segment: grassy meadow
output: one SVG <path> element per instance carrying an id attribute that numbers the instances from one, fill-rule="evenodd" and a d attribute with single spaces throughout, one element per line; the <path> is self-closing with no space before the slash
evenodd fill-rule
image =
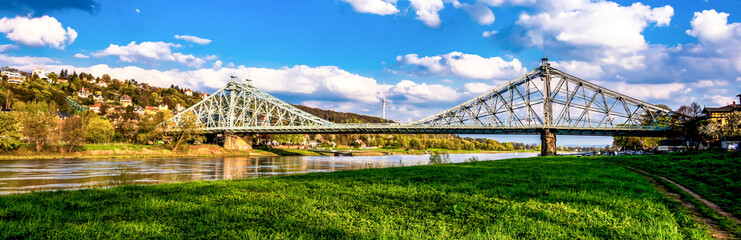
<path id="1" fill-rule="evenodd" d="M 361 170 L 224 181 L 211 181 L 70 191 L 40 192 L 0 196 L 0 238 L 190 238 L 357 239 L 580 239 L 708 239 L 707 230 L 692 219 L 679 203 L 668 200 L 643 177 L 607 161 L 573 157 L 543 157 L 536 158 Z"/>
<path id="2" fill-rule="evenodd" d="M 714 151 L 704 151 L 693 153 L 676 153 L 651 156 L 624 156 L 614 159 L 614 162 L 626 165 L 668 178 L 690 189 L 708 200 L 717 204 L 741 219 L 741 155 L 736 152 Z"/>

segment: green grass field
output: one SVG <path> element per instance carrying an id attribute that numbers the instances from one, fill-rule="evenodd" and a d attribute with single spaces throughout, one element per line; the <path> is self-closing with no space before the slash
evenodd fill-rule
<path id="1" fill-rule="evenodd" d="M 287 239 L 345 238 L 411 239 L 709 239 L 705 228 L 692 220 L 679 203 L 667 200 L 643 177 L 610 162 L 572 157 L 550 157 L 379 169 L 372 169 L 241 180 L 184 183 L 22 194 L 0 196 L 0 238 L 264 238 Z"/>
<path id="2" fill-rule="evenodd" d="M 653 156 L 623 156 L 614 159 L 614 162 L 631 166 L 648 172 L 666 177 L 688 188 L 707 199 L 717 204 L 725 210 L 741 218 L 741 156 L 737 153 L 731 152 L 705 151 L 694 153 L 676 153 Z"/>

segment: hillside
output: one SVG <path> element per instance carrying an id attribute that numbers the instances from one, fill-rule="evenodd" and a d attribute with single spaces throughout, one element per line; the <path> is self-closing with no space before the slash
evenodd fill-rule
<path id="1" fill-rule="evenodd" d="M 308 113 L 332 122 L 339 123 L 381 123 L 388 122 L 392 123 L 393 121 L 383 119 L 378 117 L 346 112 L 339 112 L 335 111 L 316 108 L 300 105 L 293 105 L 296 107 Z"/>

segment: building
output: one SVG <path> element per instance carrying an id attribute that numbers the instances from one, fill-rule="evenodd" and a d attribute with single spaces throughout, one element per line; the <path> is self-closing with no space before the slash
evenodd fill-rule
<path id="1" fill-rule="evenodd" d="M 93 98 L 96 102 L 103 102 L 105 100 L 103 96 L 101 95 L 94 95 Z"/>
<path id="2" fill-rule="evenodd" d="M 132 98 L 129 96 L 125 94 L 120 98 L 120 102 L 122 106 L 126 107 L 132 105 Z"/>
<path id="3" fill-rule="evenodd" d="M 138 106 L 134 108 L 133 112 L 138 115 L 141 116 L 143 116 L 146 112 L 144 108 L 140 107 L 139 108 Z"/>
<path id="4" fill-rule="evenodd" d="M 149 115 L 153 115 L 157 113 L 158 110 L 159 112 L 159 109 L 157 107 L 150 106 L 146 107 L 145 112 L 145 113 Z"/>
<path id="5" fill-rule="evenodd" d="M 176 111 L 180 112 L 186 109 L 185 108 L 183 105 L 182 105 L 178 103 L 177 105 L 176 103 Z"/>
<path id="6" fill-rule="evenodd" d="M 203 93 L 200 95 L 202 99 L 204 99 L 208 97 L 210 95 L 207 93 Z"/>
<path id="7" fill-rule="evenodd" d="M 104 88 L 108 86 L 108 85 L 105 81 L 101 80 L 100 80 L 95 84 L 98 86 Z"/>
<path id="8" fill-rule="evenodd" d="M 82 98 L 88 98 L 90 96 L 90 92 L 87 88 L 83 88 L 81 89 L 77 92 L 77 96 L 81 97 Z"/>
<path id="9" fill-rule="evenodd" d="M 189 96 L 193 96 L 193 93 L 191 89 L 187 89 L 185 92 L 185 95 Z"/>
<path id="10" fill-rule="evenodd" d="M 36 75 L 41 79 L 43 79 L 49 81 L 46 74 L 47 74 L 44 69 L 38 68 L 33 68 L 32 71 L 32 75 Z"/>
<path id="11" fill-rule="evenodd" d="M 64 78 L 59 78 L 57 82 L 57 83 L 61 84 L 66 83 L 68 83 L 68 80 Z"/>
<path id="12" fill-rule="evenodd" d="M 102 106 L 100 103 L 97 103 L 93 105 L 89 108 L 89 110 L 94 112 L 98 114 L 99 114 L 102 112 L 100 111 Z"/>
<path id="13" fill-rule="evenodd" d="M 25 79 L 21 74 L 17 72 L 3 71 L 0 74 L 0 76 L 4 76 L 7 77 L 8 82 L 12 84 L 22 84 Z"/>
<path id="14" fill-rule="evenodd" d="M 741 94 L 737 95 L 740 100 L 738 105 L 735 101 L 731 104 L 726 106 L 720 107 L 707 107 L 703 109 L 703 113 L 708 120 L 711 121 L 718 122 L 722 124 L 726 124 L 726 118 L 731 112 L 741 111 Z"/>

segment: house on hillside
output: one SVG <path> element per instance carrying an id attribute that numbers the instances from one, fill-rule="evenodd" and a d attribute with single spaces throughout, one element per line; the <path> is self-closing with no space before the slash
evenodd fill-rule
<path id="1" fill-rule="evenodd" d="M 108 85 L 105 81 L 101 80 L 99 80 L 96 84 L 96 86 L 103 88 L 107 87 Z"/>
<path id="2" fill-rule="evenodd" d="M 149 115 L 153 115 L 156 114 L 159 109 L 157 107 L 150 106 L 146 107 L 145 112 L 145 113 Z"/>
<path id="3" fill-rule="evenodd" d="M 176 108 L 175 106 L 176 111 L 180 112 L 186 109 L 185 108 L 183 105 L 182 105 L 178 103 L 177 105 L 176 103 Z"/>
<path id="4" fill-rule="evenodd" d="M 7 77 L 8 83 L 15 84 L 22 84 L 25 79 L 26 78 L 22 76 L 21 73 L 15 72 L 6 71 L 2 71 L 1 73 L 0 71 L 0 76 L 5 76 Z"/>
<path id="5" fill-rule="evenodd" d="M 139 108 L 138 106 L 134 108 L 133 112 L 138 115 L 141 116 L 143 116 L 146 112 L 144 108 L 140 107 Z"/>
<path id="6" fill-rule="evenodd" d="M 193 93 L 191 89 L 188 89 L 183 93 L 188 96 L 193 96 Z"/>
<path id="7" fill-rule="evenodd" d="M 202 99 L 204 99 L 208 97 L 210 95 L 207 93 L 203 93 L 200 95 Z"/>
<path id="8" fill-rule="evenodd" d="M 97 103 L 93 105 L 89 108 L 89 110 L 95 112 L 93 113 L 99 114 L 102 112 L 100 111 L 102 106 L 100 103 Z"/>
<path id="9" fill-rule="evenodd" d="M 120 98 L 119 102 L 120 102 L 122 106 L 126 107 L 132 105 L 132 98 L 129 96 L 125 94 Z"/>
<path id="10" fill-rule="evenodd" d="M 90 92 L 87 88 L 83 88 L 81 89 L 77 92 L 77 96 L 83 98 L 88 98 L 90 94 Z"/>
<path id="11" fill-rule="evenodd" d="M 159 112 L 160 111 L 165 110 L 169 110 L 169 109 L 168 105 L 167 105 L 163 103 L 164 104 L 160 104 L 158 107 Z"/>
<path id="12" fill-rule="evenodd" d="M 61 84 L 68 83 L 68 80 L 64 78 L 59 78 L 57 81 L 58 84 Z"/>
<path id="13" fill-rule="evenodd" d="M 104 102 L 105 99 L 104 98 L 102 95 L 94 95 L 93 98 L 94 101 L 97 102 Z"/>

